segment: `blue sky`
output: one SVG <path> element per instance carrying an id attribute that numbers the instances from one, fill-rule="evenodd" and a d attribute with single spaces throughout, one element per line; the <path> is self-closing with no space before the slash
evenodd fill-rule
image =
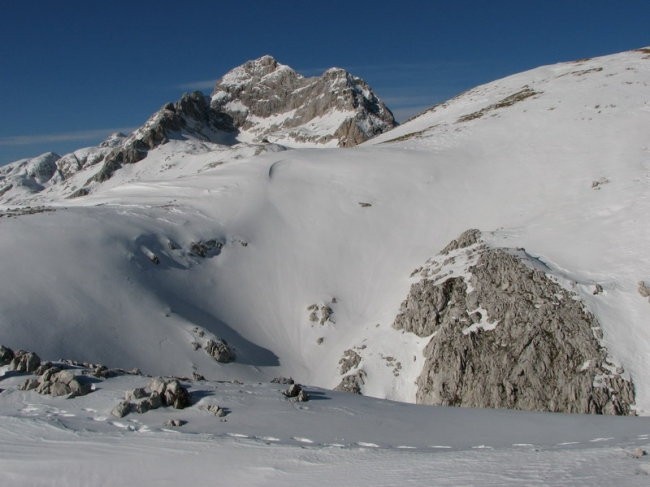
<path id="1" fill-rule="evenodd" d="M 401 120 L 475 85 L 540 65 L 617 52 L 650 45 L 650 0 L 562 0 L 528 1 L 524 0 L 366 1 L 275 1 L 177 1 L 0 0 L 0 164 L 51 150 L 61 154 L 99 142 L 112 131 L 133 129 L 166 102 L 176 100 L 183 92 L 196 88 L 209 92 L 211 83 L 232 67 L 267 53 L 306 75 L 315 75 L 332 66 L 341 66 L 366 80 Z"/>

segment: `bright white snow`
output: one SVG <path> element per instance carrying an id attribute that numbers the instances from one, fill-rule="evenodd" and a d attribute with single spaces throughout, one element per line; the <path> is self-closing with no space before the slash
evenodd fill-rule
<path id="1" fill-rule="evenodd" d="M 294 483 L 316 484 L 322 478 L 352 484 L 394 485 L 398 478 L 426 482 L 434 477 L 441 484 L 646 485 L 648 464 L 627 455 L 629 448 L 649 442 L 645 420 L 425 408 L 323 392 L 332 399 L 308 403 L 310 409 L 284 412 L 287 403 L 267 386 L 253 385 L 277 375 L 291 375 L 301 382 L 331 389 L 340 381 L 338 362 L 345 349 L 356 348 L 367 375 L 364 394 L 413 402 L 425 341 L 390 328 L 410 286 L 410 273 L 468 227 L 492 232 L 492 244 L 526 248 L 580 295 L 603 325 L 607 349 L 635 381 L 639 414 L 650 414 L 650 303 L 636 291 L 638 281 L 650 281 L 650 142 L 650 55 L 636 51 L 607 57 L 540 68 L 476 88 L 355 149 L 282 149 L 244 144 L 229 147 L 193 140 L 174 140 L 151 152 L 145 160 L 119 170 L 89 196 L 68 201 L 54 185 L 35 195 L 25 194 L 4 206 L 26 203 L 53 205 L 58 211 L 0 219 L 0 342 L 14 348 L 27 348 L 47 358 L 66 357 L 128 368 L 138 366 L 148 373 L 189 375 L 195 370 L 214 380 L 244 379 L 247 385 L 225 392 L 234 415 L 217 428 L 183 434 L 161 431 L 158 413 L 109 425 L 108 404 L 100 399 L 108 390 L 68 402 L 8 391 L 1 394 L 0 469 L 11 479 L 36 485 L 116 484 L 125 479 L 168 478 L 182 455 L 186 479 L 204 483 L 219 472 L 242 485 Z M 237 348 L 238 361 L 221 366 L 192 345 L 196 328 L 226 339 Z M 190 243 L 210 239 L 224 243 L 219 254 L 203 259 L 189 254 Z M 332 320 L 322 325 L 309 321 L 308 305 L 331 303 Z M 80 187 L 98 168 L 92 167 L 73 175 L 67 187 Z M 537 93 L 507 106 L 498 103 L 523 89 Z M 126 467 L 118 470 L 104 460 L 108 455 Z M 78 420 L 81 406 L 98 411 Z M 401 363 L 398 374 L 387 358 Z M 237 397 L 259 399 L 259 406 Z M 73 464 L 80 479 L 68 473 Z M 598 283 L 605 292 L 592 294 Z"/>

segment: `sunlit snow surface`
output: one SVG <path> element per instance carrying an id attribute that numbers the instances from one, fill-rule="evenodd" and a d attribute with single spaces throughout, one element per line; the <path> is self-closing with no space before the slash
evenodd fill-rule
<path id="1" fill-rule="evenodd" d="M 0 468 L 27 484 L 112 485 L 131 479 L 181 478 L 201 482 L 223 477 L 248 486 L 298 482 L 317 486 L 322 478 L 351 485 L 394 485 L 404 480 L 439 485 L 647 485 L 647 461 L 630 458 L 626 452 L 649 438 L 645 419 L 590 418 L 537 415 L 541 424 L 517 413 L 423 408 L 327 393 L 330 399 L 308 403 L 310 410 L 296 410 L 274 391 L 255 383 L 288 374 L 304 383 L 331 389 L 341 380 L 338 361 L 346 349 L 356 349 L 366 374 L 365 395 L 413 402 L 426 340 L 390 328 L 412 282 L 409 274 L 467 228 L 484 229 L 491 244 L 524 248 L 545 263 L 562 283 L 575 291 L 600 320 L 609 352 L 635 381 L 639 415 L 650 413 L 650 303 L 637 292 L 637 282 L 650 279 L 650 138 L 650 54 L 635 52 L 540 68 L 477 88 L 355 149 L 281 149 L 243 144 L 230 148 L 193 140 L 174 140 L 151 152 L 145 160 L 122 169 L 89 196 L 70 200 L 63 197 L 85 182 L 99 167 L 84 169 L 67 183 L 6 202 L 5 208 L 25 204 L 54 206 L 57 211 L 0 219 L 0 344 L 37 351 L 43 358 L 69 358 L 128 368 L 138 366 L 148 373 L 190 375 L 195 370 L 212 380 L 243 379 L 247 385 L 227 393 L 233 415 L 202 433 L 196 418 L 180 429 L 193 434 L 164 432 L 159 413 L 137 417 L 141 424 L 80 419 L 80 407 L 89 407 L 105 418 L 113 405 L 100 400 L 103 390 L 69 402 L 9 391 L 1 394 Z M 196 327 L 236 345 L 238 361 L 222 366 L 192 346 Z M 204 259 L 189 255 L 190 243 L 210 238 L 224 243 L 219 254 Z M 329 305 L 335 313 L 324 325 L 309 321 L 309 305 Z M 235 401 L 239 396 L 278 403 L 255 411 Z M 73 420 L 38 407 L 39 401 L 76 414 Z M 501 102 L 521 92 L 533 94 L 511 104 Z M 476 434 L 476 423 L 489 425 L 489 434 Z M 332 436 L 340 422 L 345 438 Z M 397 374 L 387 356 L 402 364 Z M 602 294 L 592 294 L 597 283 L 603 287 Z"/>
<path id="2" fill-rule="evenodd" d="M 647 457 L 634 458 L 635 449 L 650 447 L 650 419 L 587 416 L 415 406 L 308 387 L 312 401 L 297 404 L 282 397 L 280 384 L 194 382 L 191 389 L 193 405 L 183 410 L 164 408 L 141 415 L 132 413 L 118 420 L 109 413 L 127 389 L 147 385 L 147 377 L 121 377 L 97 383 L 94 393 L 75 399 L 53 398 L 11 389 L 23 379 L 15 376 L 2 382 L 10 388 L 1 394 L 2 416 L 0 423 L 0 463 L 5 481 L 12 485 L 119 485 L 125 482 L 147 485 L 173 485 L 181 479 L 203 485 L 218 479 L 243 485 L 277 485 L 296 482 L 312 485 L 334 482 L 350 485 L 401 485 L 404 481 L 438 485 L 567 485 L 647 485 L 650 463 Z M 231 412 L 221 420 L 200 408 L 213 403 Z M 169 419 L 186 419 L 187 425 L 174 429 L 163 425 Z"/>

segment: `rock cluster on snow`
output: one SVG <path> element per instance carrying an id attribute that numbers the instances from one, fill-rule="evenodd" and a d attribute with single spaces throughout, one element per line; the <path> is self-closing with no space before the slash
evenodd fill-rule
<path id="1" fill-rule="evenodd" d="M 131 412 L 142 414 L 150 410 L 165 406 L 169 406 L 178 409 L 183 409 L 191 404 L 190 395 L 187 389 L 176 379 L 153 378 L 145 388 L 137 388 L 126 392 L 125 399 L 116 405 L 111 414 L 117 417 L 123 417 Z"/>
<path id="2" fill-rule="evenodd" d="M 228 413 L 227 409 L 215 404 L 207 404 L 209 405 L 201 406 L 200 409 L 204 410 L 217 417 L 221 418 L 225 417 Z"/>
<path id="3" fill-rule="evenodd" d="M 203 329 L 195 326 L 192 332 L 196 340 L 192 342 L 192 344 L 195 350 L 204 349 L 206 353 L 212 357 L 216 361 L 220 363 L 230 363 L 236 359 L 235 349 L 224 339 L 218 337 L 207 332 Z"/>
<path id="4" fill-rule="evenodd" d="M 356 394 L 362 394 L 362 387 L 365 382 L 365 378 L 366 374 L 363 370 L 359 370 L 354 373 L 344 376 L 341 381 L 341 382 L 333 389 L 337 391 L 348 392 Z"/>
<path id="5" fill-rule="evenodd" d="M 349 349 L 344 351 L 342 358 L 339 361 L 339 366 L 341 375 L 344 375 L 352 369 L 358 367 L 361 361 L 361 357 L 355 350 Z"/>
<path id="6" fill-rule="evenodd" d="M 74 369 L 63 369 L 57 365 L 53 365 L 48 363 L 40 367 L 35 371 L 37 376 L 35 379 L 27 379 L 21 387 L 22 390 L 33 390 L 40 394 L 49 394 L 53 396 L 63 396 L 74 397 L 86 395 L 92 391 L 92 385 L 89 379 L 82 374 L 76 374 Z"/>
<path id="7" fill-rule="evenodd" d="M 319 305 L 315 303 L 308 306 L 307 310 L 309 314 L 308 318 L 310 322 L 319 324 L 324 325 L 329 322 L 330 323 L 334 323 L 333 317 L 334 311 L 330 305 L 336 303 L 335 298 L 328 304 L 321 304 Z"/>
<path id="8" fill-rule="evenodd" d="M 522 250 L 491 248 L 481 242 L 476 229 L 465 233 L 444 249 L 443 264 L 435 261 L 420 273 L 424 278 L 414 283 L 395 320 L 393 327 L 424 337 L 432 336 L 424 351 L 426 361 L 418 379 L 417 403 L 477 407 L 511 408 L 528 410 L 626 415 L 631 413 L 634 402 L 634 387 L 612 363 L 600 341 L 602 337 L 598 322 L 576 297 L 553 280 Z M 466 262 L 463 274 L 451 275 L 447 267 L 460 265 L 464 258 Z"/>

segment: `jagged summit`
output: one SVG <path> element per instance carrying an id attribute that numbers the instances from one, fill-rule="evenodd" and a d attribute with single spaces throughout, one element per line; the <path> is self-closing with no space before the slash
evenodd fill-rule
<path id="1" fill-rule="evenodd" d="M 242 139 L 258 142 L 266 140 L 292 146 L 322 145 L 348 147 L 356 145 L 397 125 L 391 112 L 363 80 L 340 68 L 330 68 L 319 77 L 304 77 L 288 66 L 280 63 L 271 56 L 265 55 L 233 69 L 217 81 L 211 97 L 211 108 L 230 115 L 238 128 Z"/>
<path id="2" fill-rule="evenodd" d="M 15 204 L 33 202 L 48 193 L 70 197 L 84 196 L 94 191 L 96 186 L 112 178 L 117 170 L 147 158 L 149 152 L 173 140 L 189 142 L 184 149 L 210 151 L 219 146 L 227 148 L 239 143 L 264 144 L 268 150 L 276 150 L 279 145 L 286 147 L 348 147 L 356 145 L 397 125 L 390 110 L 381 102 L 364 81 L 340 68 L 330 68 L 320 77 L 306 78 L 268 54 L 231 70 L 219 79 L 210 98 L 198 91 L 184 94 L 177 102 L 165 104 L 140 127 L 130 134 L 114 133 L 96 147 L 80 149 L 62 157 L 25 159 L 8 165 L 0 170 L 0 202 Z M 26 166 L 40 166 L 37 178 Z"/>

